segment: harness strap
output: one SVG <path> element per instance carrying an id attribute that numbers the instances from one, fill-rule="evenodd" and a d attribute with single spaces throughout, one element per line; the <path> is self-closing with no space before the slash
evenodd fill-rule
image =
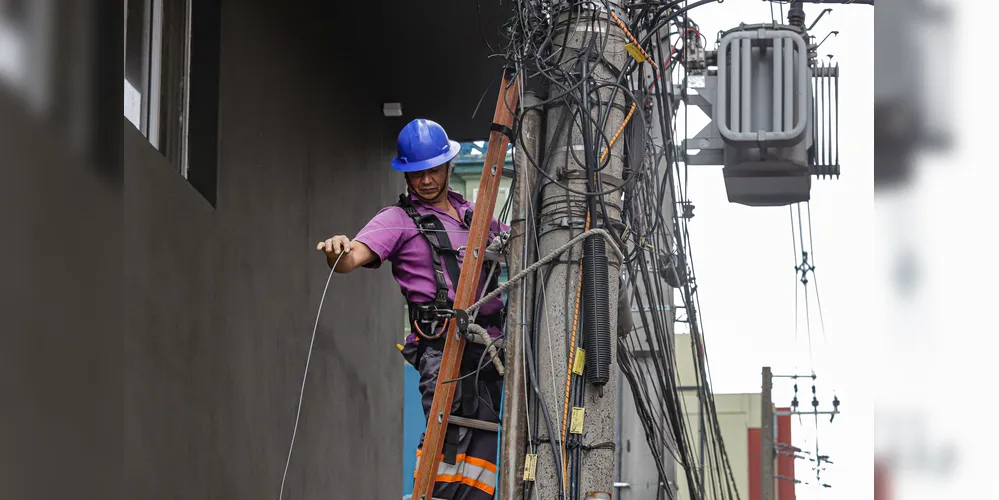
<path id="1" fill-rule="evenodd" d="M 431 252 L 435 270 L 435 279 L 437 287 L 437 295 L 434 302 L 439 307 L 444 307 L 440 304 L 449 301 L 447 297 L 449 288 L 444 280 L 443 267 L 447 271 L 452 283 L 456 286 L 460 278 L 460 268 L 457 258 L 459 252 L 452 245 L 445 228 L 438 217 L 434 214 L 421 215 L 417 211 L 409 198 L 408 194 L 402 194 L 397 205 L 402 208 L 413 221 L 431 246 Z M 471 208 L 464 212 L 463 220 L 466 226 L 471 227 L 474 212 Z M 487 286 L 487 293 L 497 286 L 498 274 Z"/>
<path id="2" fill-rule="evenodd" d="M 414 222 L 420 232 L 430 245 L 436 289 L 433 307 L 437 309 L 450 309 L 452 304 L 449 298 L 449 287 L 445 279 L 445 268 L 453 285 L 457 286 L 460 279 L 460 267 L 458 263 L 459 250 L 453 247 L 444 226 L 438 217 L 433 213 L 422 215 L 417 211 L 409 197 L 408 193 L 402 193 L 396 205 L 403 209 Z M 485 286 L 486 294 L 498 288 L 499 273 L 493 273 L 492 279 Z M 471 227 L 474 214 L 473 210 L 469 209 L 464 212 L 463 220 L 466 226 Z"/>
<path id="3" fill-rule="evenodd" d="M 445 265 L 453 283 L 457 283 L 457 279 L 460 275 L 460 269 L 457 264 L 457 251 L 452 248 L 450 241 L 441 222 L 434 214 L 420 215 L 413 206 L 407 194 L 402 194 L 397 206 L 401 207 L 414 222 L 422 235 L 426 238 L 430 245 L 436 285 L 436 293 L 434 301 L 435 307 L 446 308 L 449 301 L 449 289 L 444 274 Z"/>

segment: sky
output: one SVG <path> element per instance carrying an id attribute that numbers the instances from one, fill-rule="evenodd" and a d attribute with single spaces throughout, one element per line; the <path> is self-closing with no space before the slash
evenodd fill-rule
<path id="1" fill-rule="evenodd" d="M 872 348 L 884 353 L 871 374 L 878 385 L 874 450 L 887 469 L 891 499 L 999 498 L 999 485 L 993 480 L 996 439 L 991 385 L 995 377 L 995 315 L 999 266 L 994 265 L 996 215 L 995 186 L 999 179 L 995 154 L 995 127 L 988 124 L 999 108 L 999 93 L 971 91 L 983 75 L 981 61 L 991 61 L 997 3 L 980 0 L 935 0 L 927 2 L 930 8 L 918 8 L 912 0 L 879 0 L 878 34 L 895 21 L 912 37 L 898 42 L 887 37 L 877 39 L 876 98 L 895 96 L 904 81 L 927 87 L 924 100 L 914 104 L 928 108 L 927 125 L 944 132 L 950 143 L 940 149 L 919 136 L 912 140 L 916 154 L 911 163 L 913 175 L 908 181 L 875 194 L 876 245 L 873 252 L 876 277 L 902 262 L 907 251 L 916 274 L 910 288 L 891 287 L 885 279 L 874 280 L 873 299 L 880 313 L 877 319 L 879 334 L 872 338 Z M 907 73 L 879 64 L 915 50 Z"/>
<path id="2" fill-rule="evenodd" d="M 841 400 L 841 412 L 830 425 L 828 416 L 820 417 L 817 432 L 814 417 L 793 418 L 793 444 L 813 452 L 817 438 L 820 452 L 835 462 L 822 473 L 822 481 L 833 487 L 826 490 L 806 485 L 796 487 L 799 500 L 873 498 L 873 390 L 866 371 L 875 358 L 868 343 L 875 327 L 871 288 L 873 233 L 873 7 L 844 4 L 825 15 L 812 32 L 821 40 L 829 30 L 840 34 L 825 41 L 819 49 L 820 59 L 831 53 L 840 65 L 840 159 L 842 174 L 838 180 L 812 179 L 811 204 L 814 278 L 809 285 L 810 326 L 805 320 L 805 298 L 794 267 L 801 258 L 792 247 L 792 225 L 788 207 L 748 207 L 727 202 L 721 166 L 691 166 L 688 197 L 696 207 L 690 224 L 691 246 L 700 295 L 703 330 L 715 393 L 759 393 L 762 365 L 771 366 L 775 374 L 810 374 L 814 369 L 821 411 L 830 409 L 833 393 Z M 721 4 L 707 4 L 690 14 L 713 47 L 717 32 L 745 24 L 771 21 L 770 3 L 757 0 L 728 0 Z M 792 381 L 775 379 L 773 399 L 778 406 L 788 406 L 793 396 Z M 798 397 L 803 409 L 810 409 L 811 381 L 801 380 Z M 688 126 L 691 136 L 707 121 L 702 113 L 691 110 Z M 807 462 L 796 461 L 797 479 L 815 481 Z M 806 25 L 811 24 L 822 9 L 808 4 Z M 814 286 L 817 280 L 823 315 L 820 322 Z M 798 292 L 798 323 L 795 329 L 795 297 Z M 774 5 L 774 16 L 780 21 L 780 6 Z M 806 237 L 808 216 L 802 205 Z"/>

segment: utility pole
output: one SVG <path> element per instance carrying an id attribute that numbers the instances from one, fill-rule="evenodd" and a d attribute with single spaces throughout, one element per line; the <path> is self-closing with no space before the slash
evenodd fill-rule
<path id="1" fill-rule="evenodd" d="M 550 268 L 542 268 L 543 302 L 537 335 L 538 385 L 543 397 L 540 412 L 547 412 L 536 431 L 543 445 L 539 446 L 535 487 L 543 498 L 558 498 L 563 490 L 568 498 L 609 498 L 614 489 L 615 425 L 617 410 L 616 313 L 621 263 L 601 236 L 593 236 L 565 254 Z M 583 192 L 600 192 L 614 189 L 622 179 L 624 141 L 618 140 L 607 154 L 606 167 L 595 174 L 607 146 L 599 137 L 613 138 L 624 121 L 627 108 L 624 94 L 605 84 L 618 81 L 614 68 L 623 68 L 629 55 L 624 47 L 629 41 L 605 9 L 605 5 L 620 12 L 618 1 L 598 4 L 583 3 L 555 18 L 552 54 L 557 55 L 568 78 L 561 86 L 552 86 L 552 94 L 579 84 L 580 103 L 561 103 L 550 108 L 544 125 L 551 158 L 545 158 L 546 173 L 563 186 L 548 181 L 543 189 L 539 229 L 540 256 L 548 254 L 588 227 L 618 230 L 604 225 L 604 206 L 608 220 L 620 222 L 620 192 L 599 198 L 577 194 Z M 584 375 L 573 373 L 572 365 L 581 346 L 585 352 Z M 604 52 L 590 57 L 576 57 L 585 50 Z M 581 281 L 581 267 L 587 267 L 592 274 Z M 603 118 L 600 130 L 594 125 Z M 567 192 L 563 185 L 578 193 Z"/>
<path id="2" fill-rule="evenodd" d="M 525 332 L 533 315 L 534 293 L 534 276 L 528 276 L 519 287 L 511 291 L 508 296 L 507 331 L 505 348 L 506 372 L 504 383 L 504 404 L 499 469 L 500 475 L 498 498 L 505 500 L 520 500 L 523 496 L 523 474 L 527 434 L 526 373 Z M 523 114 L 517 134 L 517 143 L 514 151 L 515 179 L 513 198 L 510 245 L 507 263 L 510 277 L 517 275 L 536 257 L 534 197 L 536 170 L 532 162 L 540 162 L 539 152 L 542 112 L 537 106 L 542 102 L 532 93 L 525 93 L 522 103 Z"/>
<path id="3" fill-rule="evenodd" d="M 774 493 L 774 460 L 775 456 L 774 447 L 774 435 L 773 426 L 774 418 L 772 400 L 772 387 L 773 375 L 770 367 L 766 366 L 762 369 L 761 414 L 760 461 L 761 465 L 760 474 L 761 500 L 775 500 Z"/>

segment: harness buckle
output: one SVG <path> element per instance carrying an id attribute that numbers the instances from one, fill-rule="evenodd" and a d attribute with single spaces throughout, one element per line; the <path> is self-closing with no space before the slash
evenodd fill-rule
<path id="1" fill-rule="evenodd" d="M 443 335 L 443 331 L 436 335 L 437 329 L 446 319 L 456 319 L 456 314 L 454 310 L 445 308 L 439 308 L 429 304 L 425 305 L 418 305 L 410 304 L 410 320 L 414 327 L 417 336 L 427 340 L 434 340 Z"/>

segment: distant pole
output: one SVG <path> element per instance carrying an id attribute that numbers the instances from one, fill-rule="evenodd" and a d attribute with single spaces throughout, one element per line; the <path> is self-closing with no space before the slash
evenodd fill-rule
<path id="1" fill-rule="evenodd" d="M 774 493 L 774 456 L 775 458 L 773 424 L 774 418 L 771 392 L 773 375 L 770 367 L 763 367 L 762 374 L 762 385 L 761 398 L 762 402 L 760 446 L 761 480 L 760 484 L 761 492 L 761 500 L 775 500 Z"/>

